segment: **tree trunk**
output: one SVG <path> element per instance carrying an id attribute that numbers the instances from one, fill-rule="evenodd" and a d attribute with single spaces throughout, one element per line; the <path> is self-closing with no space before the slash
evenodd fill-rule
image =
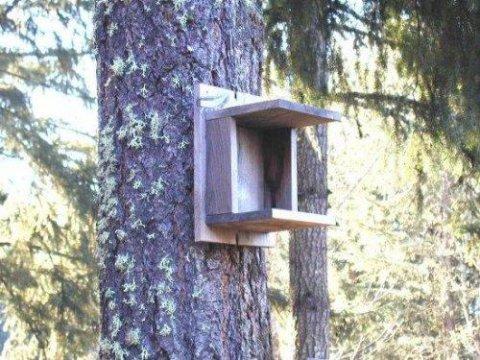
<path id="1" fill-rule="evenodd" d="M 296 355 L 298 359 L 327 359 L 329 342 L 329 307 L 327 277 L 327 256 L 326 231 L 321 228 L 313 228 L 294 232 L 290 244 L 290 281 L 296 329 Z M 326 166 L 327 162 L 327 135 L 325 126 L 319 126 L 308 133 L 304 131 L 300 133 L 298 145 L 299 201 L 299 209 L 308 212 L 325 213 L 327 206 Z"/>
<path id="2" fill-rule="evenodd" d="M 260 93 L 263 41 L 263 26 L 260 1 L 208 0 L 131 0 L 117 1 L 99 0 L 95 14 L 100 131 L 99 156 L 100 207 L 98 224 L 100 276 L 101 330 L 100 359 L 271 359 L 271 347 L 267 296 L 265 254 L 261 249 L 218 245 L 194 244 L 193 236 L 193 86 L 196 81 L 256 94 Z"/>
<path id="3" fill-rule="evenodd" d="M 296 328 L 296 359 L 327 359 L 329 346 L 329 307 L 327 277 L 327 256 L 326 231 L 322 228 L 294 231 L 290 243 L 290 283 Z M 308 102 L 327 91 L 327 47 L 329 38 L 325 20 L 326 5 L 324 1 L 303 1 L 290 1 L 290 10 L 293 15 L 289 25 L 290 58 L 293 72 L 296 76 L 293 87 L 294 95 L 302 101 Z M 325 125 L 300 131 L 298 138 L 298 178 L 299 210 L 325 214 L 327 209 L 327 129 Z"/>
<path id="4" fill-rule="evenodd" d="M 5 322 L 3 309 L 3 305 L 0 305 L 0 355 L 1 355 L 5 344 L 7 341 L 9 336 L 8 332 L 4 330 Z"/>

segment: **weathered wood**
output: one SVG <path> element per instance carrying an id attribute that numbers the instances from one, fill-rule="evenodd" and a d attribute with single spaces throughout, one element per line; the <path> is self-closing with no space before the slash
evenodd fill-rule
<path id="1" fill-rule="evenodd" d="M 251 211 L 274 207 L 292 210 L 296 210 L 297 196 L 296 177 L 291 175 L 296 173 L 296 133 L 294 129 L 276 129 L 264 131 L 236 126 L 233 118 L 222 118 L 206 122 L 207 129 L 206 136 L 207 149 L 206 192 L 206 205 L 208 214 Z"/>
<path id="2" fill-rule="evenodd" d="M 340 113 L 311 106 L 297 103 L 282 99 L 277 99 L 236 106 L 227 107 L 222 109 L 208 111 L 206 114 L 208 120 L 226 117 L 232 117 L 237 121 L 239 126 L 249 127 L 272 128 L 298 128 L 308 126 L 323 124 L 334 121 L 339 121 L 341 117 Z"/>
<path id="3" fill-rule="evenodd" d="M 291 176 L 290 180 L 291 198 L 291 203 L 289 208 L 293 211 L 298 211 L 298 152 L 297 148 L 298 134 L 296 129 L 292 129 L 290 135 L 290 140 L 291 144 L 290 151 L 290 157 L 291 161 L 290 162 Z"/>
<path id="4" fill-rule="evenodd" d="M 316 108 L 283 100 L 264 101 L 260 98 L 213 87 L 200 85 L 195 110 L 195 126 L 200 128 L 195 130 L 195 241 L 219 242 L 239 245 L 262 246 L 270 246 L 274 239 L 266 233 L 271 232 L 310 227 L 320 225 L 325 226 L 335 224 L 332 219 L 324 215 L 301 213 L 296 212 L 298 206 L 297 191 L 297 135 L 296 128 L 316 124 L 340 120 L 340 115 L 335 112 Z"/>
<path id="5" fill-rule="evenodd" d="M 203 108 L 208 112 L 221 109 L 226 107 L 230 107 L 255 103 L 262 101 L 262 97 L 255 95 L 239 91 L 236 91 L 224 88 L 203 83 L 197 84 L 199 90 L 198 105 Z"/>
<path id="6" fill-rule="evenodd" d="M 239 148 L 238 137 L 249 137 L 248 132 L 237 131 L 236 122 L 229 118 L 206 121 L 203 113 L 210 108 L 216 108 L 231 104 L 242 104 L 259 101 L 260 97 L 203 84 L 197 84 L 195 88 L 194 127 L 194 155 L 195 161 L 194 184 L 194 217 L 195 241 L 248 246 L 267 247 L 273 246 L 274 238 L 268 234 L 238 232 L 234 229 L 223 229 L 209 227 L 206 223 L 206 213 L 222 212 L 231 207 L 231 211 L 246 210 L 257 204 L 255 209 L 260 209 L 263 201 L 263 184 L 262 192 L 257 194 L 257 200 L 247 192 L 245 200 L 239 202 L 239 196 L 242 192 L 240 186 L 253 181 L 259 181 L 263 178 L 263 166 L 255 167 L 255 170 L 249 170 L 251 165 L 247 159 L 253 160 L 250 155 L 242 156 L 243 152 Z M 250 142 L 260 148 L 261 140 L 254 135 L 250 135 Z M 207 151 L 215 153 L 207 166 Z M 245 178 L 238 174 L 253 174 L 253 178 Z M 255 176 L 254 172 L 260 169 L 262 173 Z M 220 174 L 221 168 L 225 169 L 227 173 Z M 229 166 L 224 163 L 229 160 L 233 163 Z M 237 169 L 241 167 L 241 172 Z"/>
<path id="7" fill-rule="evenodd" d="M 247 246 L 264 247 L 269 248 L 275 246 L 276 237 L 274 233 L 266 233 L 250 232 L 246 232 L 238 231 L 237 244 L 239 246 Z"/>
<path id="8" fill-rule="evenodd" d="M 237 244 L 236 231 L 229 229 L 213 229 L 207 226 L 205 221 L 207 210 L 206 198 L 207 184 L 207 127 L 203 115 L 203 109 L 200 104 L 203 89 L 203 85 L 196 84 L 194 89 L 195 93 L 194 120 L 194 233 L 196 242 L 209 242 L 229 244 Z"/>
<path id="9" fill-rule="evenodd" d="M 230 117 L 225 119 L 217 119 L 207 122 L 206 146 L 207 150 L 206 193 L 206 200 L 207 214 L 213 214 L 233 212 L 238 212 L 238 206 L 237 195 L 238 191 L 237 180 L 238 173 L 237 158 L 237 133 L 235 121 Z"/>
<path id="10" fill-rule="evenodd" d="M 313 227 L 336 225 L 335 219 L 331 216 L 279 209 L 272 208 L 264 210 L 238 213 L 207 215 L 206 220 L 207 224 L 215 228 L 221 228 L 236 229 L 240 231 L 265 232 L 272 232 Z"/>
<path id="11" fill-rule="evenodd" d="M 238 135 L 238 211 L 241 212 L 260 210 L 264 208 L 264 169 L 263 162 L 262 139 L 261 133 L 252 129 L 237 127 Z"/>

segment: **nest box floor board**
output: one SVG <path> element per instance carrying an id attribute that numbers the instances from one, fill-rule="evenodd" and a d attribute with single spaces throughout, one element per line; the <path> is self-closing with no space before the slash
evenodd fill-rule
<path id="1" fill-rule="evenodd" d="M 272 208 L 259 211 L 255 211 L 239 213 L 230 213 L 207 215 L 206 219 L 206 223 L 212 227 L 221 228 L 235 229 L 243 231 L 262 232 L 273 232 L 294 229 L 298 229 L 322 226 L 336 225 L 335 219 L 331 216 Z"/>
<path id="2" fill-rule="evenodd" d="M 323 124 L 334 121 L 339 121 L 341 117 L 340 113 L 333 111 L 318 108 L 281 99 L 262 101 L 255 103 L 228 107 L 221 109 L 209 111 L 206 115 L 207 120 L 230 117 L 234 118 L 239 126 L 262 128 L 295 128 Z"/>

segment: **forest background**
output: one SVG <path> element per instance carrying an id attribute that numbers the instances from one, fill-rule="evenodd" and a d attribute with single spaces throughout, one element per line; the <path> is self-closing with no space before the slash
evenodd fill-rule
<path id="1" fill-rule="evenodd" d="M 311 91 L 305 74 L 295 68 L 291 49 L 309 54 L 308 43 L 302 49 L 289 33 L 296 16 L 291 0 L 264 1 L 267 43 L 264 80 L 266 96 L 301 97 L 304 101 L 339 110 L 345 115 L 342 122 L 329 127 L 329 205 L 340 225 L 328 231 L 329 287 L 331 306 L 331 359 L 358 358 L 478 358 L 480 354 L 479 172 L 480 154 L 480 1 L 409 1 L 405 0 L 321 1 L 319 15 L 331 40 L 328 47 L 329 90 L 321 93 Z M 1 314 L 0 353 L 6 359 L 63 358 L 67 354 L 82 358 L 95 358 L 98 337 L 97 268 L 95 257 L 96 137 L 95 74 L 92 13 L 93 1 L 53 0 L 8 0 L 0 4 L 0 303 Z M 294 351 L 288 264 L 288 234 L 282 234 L 281 245 L 269 251 L 269 286 L 276 351 L 281 359 L 292 359 Z M 175 6 L 176 0 L 163 0 L 162 6 Z"/>

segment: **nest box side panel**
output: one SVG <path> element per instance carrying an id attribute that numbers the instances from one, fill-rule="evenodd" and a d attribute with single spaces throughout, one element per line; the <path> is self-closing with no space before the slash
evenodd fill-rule
<path id="1" fill-rule="evenodd" d="M 206 182 L 207 158 L 206 121 L 203 115 L 202 98 L 211 95 L 202 85 L 196 85 L 195 90 L 194 117 L 194 236 L 196 242 L 207 242 L 231 244 L 236 244 L 236 231 L 228 229 L 213 229 L 207 226 L 205 221 L 206 217 Z"/>
<path id="2" fill-rule="evenodd" d="M 236 122 L 231 118 L 221 118 L 207 121 L 207 166 L 206 179 L 207 183 L 206 198 L 207 214 L 216 214 L 234 212 L 238 212 L 237 189 L 237 141 Z"/>
<path id="3" fill-rule="evenodd" d="M 196 242 L 208 242 L 247 246 L 270 247 L 274 245 L 274 238 L 271 234 L 259 233 L 244 233 L 232 228 L 213 228 L 206 225 L 207 210 L 207 123 L 206 112 L 231 106 L 251 103 L 261 101 L 260 97 L 203 84 L 195 84 L 194 120 L 194 224 L 195 232 L 194 236 Z M 238 183 L 232 182 L 232 201 L 231 205 L 233 210 L 238 210 Z M 227 170 L 230 174 L 235 174 L 235 165 L 233 160 L 231 167 Z M 235 140 L 230 137 L 229 144 L 225 143 L 223 147 L 234 144 Z M 238 181 L 238 175 L 231 178 Z M 212 149 L 216 146 L 213 140 Z"/>
<path id="4" fill-rule="evenodd" d="M 265 193 L 264 168 L 263 134 L 256 129 L 245 128 L 237 125 L 238 157 L 238 212 L 244 212 L 262 210 L 265 205 L 264 201 Z M 252 232 L 244 232 L 240 231 L 237 235 L 237 245 L 244 246 L 271 247 L 275 244 L 275 234 Z"/>
<path id="5" fill-rule="evenodd" d="M 290 133 L 290 145 L 291 143 L 290 150 L 290 173 L 291 177 L 289 178 L 290 194 L 290 206 L 289 208 L 293 211 L 298 211 L 298 176 L 297 157 L 297 129 L 292 129 Z"/>

